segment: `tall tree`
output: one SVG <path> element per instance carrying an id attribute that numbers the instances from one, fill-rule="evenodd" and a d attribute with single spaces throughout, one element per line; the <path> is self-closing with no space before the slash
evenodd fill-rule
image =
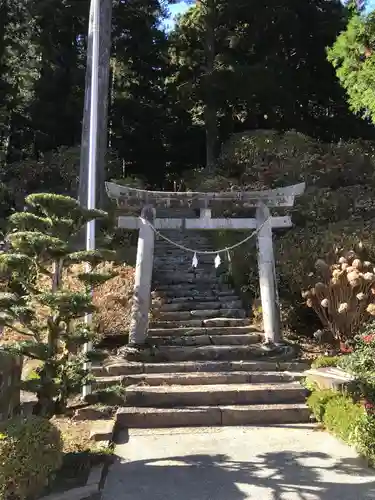
<path id="1" fill-rule="evenodd" d="M 0 165 L 3 169 L 8 162 L 22 157 L 24 147 L 20 147 L 20 138 L 24 138 L 30 127 L 30 121 L 28 113 L 28 107 L 34 95 L 33 89 L 37 76 L 37 59 L 35 49 L 32 40 L 32 36 L 35 24 L 30 10 L 31 0 L 3 0 L 0 4 Z"/>
<path id="2" fill-rule="evenodd" d="M 60 146 L 72 146 L 79 143 L 80 138 L 83 103 L 85 39 L 88 15 L 88 0 L 40 0 L 33 3 L 33 18 L 36 25 L 33 40 L 40 61 L 38 78 L 35 88 L 35 96 L 30 108 L 30 113 L 34 136 L 34 155 L 37 159 L 43 152 L 53 150 Z"/>
<path id="3" fill-rule="evenodd" d="M 157 182 L 165 174 L 167 161 L 166 155 L 165 119 L 169 103 L 166 88 L 166 78 L 168 69 L 167 38 L 160 24 L 164 14 L 163 7 L 158 0 L 128 0 L 127 2 L 117 1 L 114 5 L 112 76 L 113 80 L 113 97 L 111 111 L 111 145 L 118 153 L 123 162 L 123 170 L 120 175 L 136 174 L 147 177 L 151 183 Z"/>
<path id="4" fill-rule="evenodd" d="M 216 0 L 217 21 L 215 33 L 216 55 L 214 76 L 210 83 L 211 98 L 216 100 L 217 116 L 220 126 L 220 135 L 222 139 L 232 132 L 258 128 L 294 129 L 328 140 L 351 136 L 370 135 L 370 129 L 350 114 L 342 91 L 326 58 L 326 47 L 335 40 L 336 36 L 345 25 L 346 12 L 339 0 L 293 0 L 257 2 L 253 0 L 235 0 L 228 2 Z M 204 48 L 205 24 L 200 5 L 196 5 L 181 18 L 171 36 L 173 43 L 173 56 L 177 66 L 175 79 L 181 91 L 181 96 L 194 119 L 200 120 L 204 104 L 205 53 Z"/>
<path id="5" fill-rule="evenodd" d="M 328 59 L 334 67 L 338 78 L 347 95 L 348 102 L 353 112 L 358 114 L 366 120 L 370 120 L 375 124 L 375 55 L 374 51 L 375 47 L 375 12 L 371 12 L 368 16 L 364 16 L 357 13 L 351 16 L 346 29 L 340 34 L 335 42 L 328 52 Z"/>

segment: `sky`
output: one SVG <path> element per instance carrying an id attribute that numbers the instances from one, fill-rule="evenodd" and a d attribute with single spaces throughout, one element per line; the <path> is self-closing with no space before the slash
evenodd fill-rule
<path id="1" fill-rule="evenodd" d="M 169 9 L 171 14 L 170 15 L 170 20 L 165 23 L 167 28 L 170 28 L 174 25 L 173 20 L 175 16 L 186 11 L 189 7 L 186 2 L 182 1 L 180 2 L 170 6 Z"/>
<path id="2" fill-rule="evenodd" d="M 184 1 L 180 1 L 180 2 L 173 5 L 169 8 L 171 14 L 170 16 L 170 20 L 165 23 L 166 27 L 170 29 L 173 25 L 173 20 L 175 17 L 177 15 L 184 12 L 189 8 L 188 4 Z M 367 5 L 367 10 L 370 11 L 375 9 L 375 0 L 368 0 Z"/>

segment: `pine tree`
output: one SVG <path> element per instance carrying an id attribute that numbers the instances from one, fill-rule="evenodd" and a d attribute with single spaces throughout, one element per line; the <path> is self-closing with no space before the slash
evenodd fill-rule
<path id="1" fill-rule="evenodd" d="M 209 81 L 210 99 L 215 100 L 220 139 L 225 140 L 231 133 L 254 129 L 293 129 L 328 141 L 342 138 L 364 136 L 370 137 L 371 131 L 366 125 L 351 114 L 348 108 L 343 91 L 326 59 L 326 47 L 332 44 L 341 30 L 345 28 L 347 12 L 339 0 L 294 0 L 257 2 L 252 0 L 234 0 L 230 2 L 216 0 L 215 53 L 214 71 Z M 182 16 L 171 36 L 173 61 L 176 67 L 174 76 L 182 101 L 196 123 L 204 124 L 205 90 L 207 85 L 206 68 L 204 12 L 199 3 Z"/>
<path id="2" fill-rule="evenodd" d="M 346 91 L 349 104 L 353 112 L 358 114 L 367 120 L 371 120 L 375 124 L 375 55 L 374 51 L 375 47 L 375 11 L 366 16 L 355 13 L 350 17 L 346 30 L 342 32 L 328 52 L 328 59 L 332 64 L 336 70 L 336 74 L 342 86 Z"/>
<path id="3" fill-rule="evenodd" d="M 9 220 L 12 229 L 7 238 L 11 250 L 0 254 L 0 269 L 2 280 L 7 289 L 0 294 L 0 325 L 10 327 L 26 339 L 5 348 L 13 353 L 42 361 L 38 378 L 25 383 L 27 389 L 36 392 L 38 399 L 35 412 L 46 417 L 62 411 L 66 406 L 68 397 L 72 392 L 76 392 L 87 379 L 88 374 L 82 367 L 92 354 L 83 354 L 81 347 L 85 343 L 96 338 L 95 333 L 89 325 L 82 321 L 84 316 L 94 311 L 91 292 L 93 287 L 104 282 L 114 275 L 99 271 L 97 267 L 104 259 L 113 261 L 115 254 L 109 251 L 75 252 L 73 245 L 76 235 L 89 220 L 106 218 L 105 211 L 82 209 L 76 200 L 66 196 L 50 194 L 33 194 L 26 198 L 27 211 L 14 213 Z M 65 286 L 62 279 L 65 272 L 74 272 L 73 264 L 89 263 L 91 269 L 87 272 L 77 271 L 76 277 L 83 287 L 75 292 Z"/>

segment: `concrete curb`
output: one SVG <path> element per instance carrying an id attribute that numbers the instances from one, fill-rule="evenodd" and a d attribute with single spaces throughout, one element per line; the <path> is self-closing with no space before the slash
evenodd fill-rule
<path id="1" fill-rule="evenodd" d="M 100 493 L 102 477 L 105 466 L 105 464 L 101 464 L 92 468 L 90 472 L 85 486 L 71 489 L 64 492 L 53 494 L 43 497 L 39 500 L 81 500 L 86 499 L 92 496 Z"/>
<path id="2" fill-rule="evenodd" d="M 85 486 L 70 489 L 64 492 L 52 494 L 43 497 L 39 500 L 82 500 L 86 499 L 99 500 L 101 496 L 100 493 L 103 485 L 107 462 L 99 465 L 92 467 L 87 480 Z M 113 419 L 109 420 L 96 420 L 89 437 L 102 447 L 109 447 L 113 439 L 116 424 L 116 420 Z"/>

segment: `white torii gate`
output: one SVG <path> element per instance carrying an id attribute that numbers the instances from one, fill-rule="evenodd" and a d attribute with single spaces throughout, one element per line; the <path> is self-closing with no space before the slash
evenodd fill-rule
<path id="1" fill-rule="evenodd" d="M 191 192 L 181 193 L 144 191 L 112 183 L 106 183 L 107 193 L 111 199 L 115 199 L 120 207 L 135 201 L 142 201 L 144 205 L 140 217 L 132 216 L 118 216 L 118 227 L 130 230 L 139 230 L 134 291 L 134 302 L 128 343 L 140 345 L 144 344 L 147 338 L 148 318 L 151 302 L 151 289 L 154 253 L 155 233 L 150 223 L 158 230 L 234 230 L 248 230 L 260 228 L 257 234 L 257 253 L 264 331 L 266 339 L 274 344 L 281 343 L 279 301 L 276 280 L 272 233 L 272 229 L 289 228 L 293 225 L 290 216 L 273 217 L 270 213 L 269 207 L 292 207 L 296 196 L 303 194 L 305 187 L 305 183 L 272 190 L 245 192 L 204 193 Z M 245 207 L 256 207 L 256 218 L 212 218 L 208 205 L 223 202 L 239 202 Z M 170 207 L 176 203 L 200 204 L 200 217 L 195 219 L 185 218 L 156 218 L 156 211 L 153 205 Z"/>

